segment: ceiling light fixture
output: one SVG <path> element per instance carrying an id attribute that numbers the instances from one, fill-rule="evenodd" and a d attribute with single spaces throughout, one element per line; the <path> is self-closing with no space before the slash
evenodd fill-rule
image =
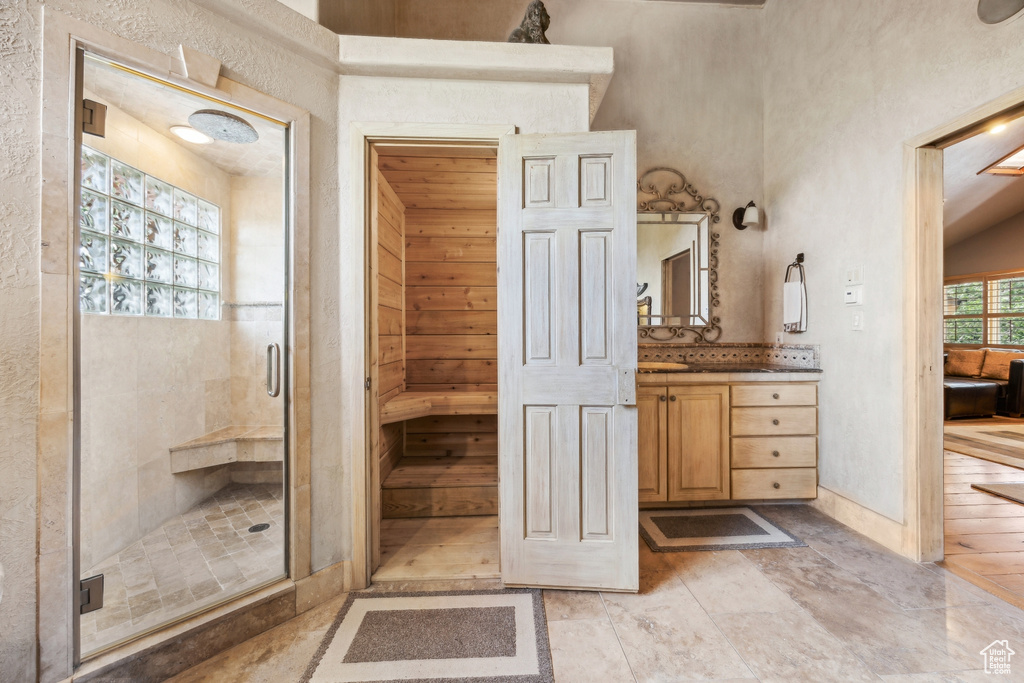
<path id="1" fill-rule="evenodd" d="M 213 138 L 189 126 L 181 125 L 171 126 L 170 131 L 179 138 L 188 142 L 196 144 L 209 144 L 213 142 Z"/>
<path id="2" fill-rule="evenodd" d="M 188 119 L 192 127 L 204 133 L 214 139 L 227 142 L 244 144 L 253 143 L 259 139 L 259 135 L 255 128 L 243 118 L 227 112 L 218 110 L 207 109 L 197 111 L 191 114 Z"/>
<path id="3" fill-rule="evenodd" d="M 1004 123 L 1001 123 L 994 126 L 990 129 L 990 133 L 994 134 L 998 134 L 1004 132 L 1008 126 Z"/>
<path id="4" fill-rule="evenodd" d="M 1019 14 L 1024 8 L 1024 0 L 978 0 L 978 7 L 977 11 L 979 19 L 986 24 L 992 25 L 1001 23 Z"/>

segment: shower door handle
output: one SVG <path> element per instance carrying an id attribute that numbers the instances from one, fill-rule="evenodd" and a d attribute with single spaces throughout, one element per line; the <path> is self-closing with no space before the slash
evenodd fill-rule
<path id="1" fill-rule="evenodd" d="M 277 397 L 280 393 L 280 346 L 276 343 L 267 344 L 267 373 L 266 386 L 268 395 L 272 397 Z"/>

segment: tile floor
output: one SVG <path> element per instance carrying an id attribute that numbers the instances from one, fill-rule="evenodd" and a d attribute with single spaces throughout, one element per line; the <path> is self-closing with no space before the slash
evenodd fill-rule
<path id="1" fill-rule="evenodd" d="M 652 553 L 640 542 L 641 590 L 638 594 L 544 591 L 555 678 L 558 682 L 597 682 L 714 680 L 814 681 L 865 680 L 910 681 L 988 681 L 980 651 L 996 639 L 1006 639 L 1018 653 L 1024 645 L 1024 613 L 936 566 L 910 562 L 805 506 L 771 506 L 757 508 L 806 542 L 809 547 L 717 552 Z M 341 596 L 170 679 L 178 683 L 298 680 L 346 596 Z M 371 590 L 455 589 L 497 586 L 495 580 L 375 584 Z M 1024 659 L 1011 665 L 1024 672 Z"/>
<path id="2" fill-rule="evenodd" d="M 89 653 L 247 589 L 284 574 L 283 547 L 284 512 L 281 485 L 259 485 L 231 484 L 184 514 L 173 518 L 129 547 L 84 572 L 83 578 L 102 573 L 105 577 L 104 608 L 81 616 L 82 651 Z M 267 522 L 271 527 L 264 532 L 248 533 L 248 527 Z"/>

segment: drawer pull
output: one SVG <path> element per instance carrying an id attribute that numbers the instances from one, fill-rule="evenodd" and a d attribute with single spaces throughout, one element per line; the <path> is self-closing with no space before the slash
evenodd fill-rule
<path id="1" fill-rule="evenodd" d="M 773 419 L 772 422 L 772 424 L 776 426 L 780 423 L 778 419 Z"/>
<path id="2" fill-rule="evenodd" d="M 773 450 L 772 452 L 772 456 L 775 457 L 780 457 L 780 452 L 777 450 Z"/>
<path id="3" fill-rule="evenodd" d="M 674 395 L 673 394 L 670 398 L 670 400 L 674 402 L 675 401 L 677 400 L 677 397 Z"/>
<path id="4" fill-rule="evenodd" d="M 781 396 L 777 393 L 773 393 L 772 398 L 778 400 L 780 397 Z"/>
<path id="5" fill-rule="evenodd" d="M 780 483 L 776 482 L 773 483 L 773 488 L 775 489 L 779 489 L 780 487 Z"/>
<path id="6" fill-rule="evenodd" d="M 661 402 L 665 402 L 666 400 L 666 396 L 663 395 L 659 397 L 659 398 Z"/>

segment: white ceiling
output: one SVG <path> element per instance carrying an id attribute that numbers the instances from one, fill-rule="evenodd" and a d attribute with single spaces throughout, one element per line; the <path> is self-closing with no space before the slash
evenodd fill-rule
<path id="1" fill-rule="evenodd" d="M 944 243 L 947 247 L 970 237 L 1024 210 L 1024 176 L 997 176 L 978 172 L 1024 145 L 1024 116 L 1011 122 L 1003 132 L 996 134 L 986 132 L 968 139 L 944 150 Z"/>
<path id="2" fill-rule="evenodd" d="M 118 108 L 155 131 L 233 176 L 281 177 L 283 173 L 285 146 L 285 127 L 254 115 L 126 72 L 94 59 L 86 59 L 85 64 L 83 86 L 88 95 Z M 257 130 L 260 138 L 253 144 L 240 144 L 218 141 L 206 145 L 187 143 L 172 134 L 168 128 L 175 125 L 188 125 L 188 116 L 198 109 L 219 109 L 241 116 Z"/>

